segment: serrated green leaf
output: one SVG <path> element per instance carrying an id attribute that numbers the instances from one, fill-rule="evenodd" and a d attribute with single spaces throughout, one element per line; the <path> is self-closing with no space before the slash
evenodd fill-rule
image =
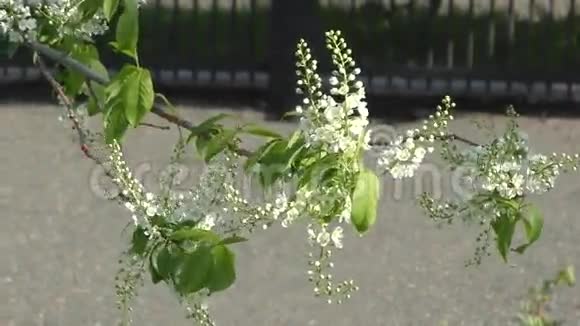
<path id="1" fill-rule="evenodd" d="M 124 9 L 118 20 L 116 30 L 116 38 L 114 46 L 118 51 L 127 55 L 137 60 L 137 48 L 139 33 L 139 16 L 137 0 L 124 0 Z"/>
<path id="2" fill-rule="evenodd" d="M 147 246 L 149 240 L 147 235 L 145 235 L 145 230 L 141 227 L 137 227 L 133 233 L 132 239 L 132 243 L 131 252 L 141 256 L 145 253 Z"/>
<path id="3" fill-rule="evenodd" d="M 218 125 L 215 123 L 230 116 L 229 114 L 224 113 L 220 113 L 202 122 L 190 130 L 191 132 L 190 138 L 193 138 L 200 135 L 206 135 L 209 131 L 219 129 L 221 129 L 221 125 Z"/>
<path id="4" fill-rule="evenodd" d="M 507 256 L 510 249 L 513 236 L 517 219 L 510 215 L 504 214 L 499 216 L 495 221 L 491 223 L 493 229 L 496 235 L 496 242 L 497 248 L 503 260 L 507 263 Z"/>
<path id="5" fill-rule="evenodd" d="M 256 124 L 249 124 L 241 128 L 241 131 L 248 134 L 270 138 L 282 138 L 282 136 L 281 135 L 277 133 L 262 127 Z"/>
<path id="6" fill-rule="evenodd" d="M 543 218 L 542 214 L 537 207 L 533 206 L 527 207 L 525 212 L 521 219 L 524 226 L 526 235 L 527 242 L 513 250 L 519 253 L 523 254 L 528 247 L 538 240 L 542 232 L 543 226 Z"/>
<path id="7" fill-rule="evenodd" d="M 141 68 L 137 68 L 134 73 L 130 75 L 124 85 L 124 102 L 126 118 L 133 127 L 137 127 L 143 118 L 151 109 L 154 103 L 154 95 L 153 86 L 150 73 L 146 70 Z"/>
<path id="8" fill-rule="evenodd" d="M 364 233 L 375 223 L 377 214 L 377 207 L 380 191 L 379 180 L 375 173 L 367 169 L 362 169 L 358 175 L 355 188 L 352 195 L 352 205 L 351 220 L 359 233 Z"/>
<path id="9" fill-rule="evenodd" d="M 65 50 L 69 52 L 71 57 L 76 60 L 92 68 L 100 63 L 98 51 L 92 44 L 64 42 L 63 46 Z M 66 68 L 62 76 L 62 80 L 65 90 L 68 95 L 73 97 L 80 93 L 84 84 L 86 79 L 84 75 L 74 69 Z"/>
<path id="10" fill-rule="evenodd" d="M 173 253 L 171 247 L 163 247 L 157 254 L 155 260 L 154 259 L 155 265 L 154 264 L 155 270 L 159 277 L 163 280 L 169 281 L 173 281 L 175 275 L 181 258 L 179 254 Z"/>
<path id="11" fill-rule="evenodd" d="M 213 260 L 213 264 L 209 279 L 208 285 L 207 286 L 210 292 L 215 292 L 225 290 L 233 284 L 236 278 L 235 267 L 235 255 L 225 245 L 219 245 L 212 248 L 211 253 Z"/>
<path id="12" fill-rule="evenodd" d="M 107 144 L 111 144 L 115 140 L 120 141 L 129 126 L 129 124 L 125 117 L 125 113 L 122 107 L 117 104 L 112 104 L 112 105 L 108 112 L 105 116 L 104 123 L 105 139 Z"/>
<path id="13" fill-rule="evenodd" d="M 237 236 L 231 236 L 220 241 L 219 244 L 223 245 L 234 244 L 243 242 L 248 241 L 248 239 L 243 237 Z"/>
<path id="14" fill-rule="evenodd" d="M 93 18 L 100 8 L 102 8 L 103 4 L 103 0 L 82 0 L 82 1 L 78 6 L 78 10 L 81 14 L 83 22 L 84 21 L 91 20 L 89 19 Z"/>
<path id="15" fill-rule="evenodd" d="M 106 96 L 106 109 L 123 110 L 126 118 L 130 125 L 137 127 L 143 118 L 152 108 L 154 101 L 154 92 L 150 74 L 148 70 L 131 65 L 125 65 L 110 83 L 105 90 Z"/>
<path id="16" fill-rule="evenodd" d="M 171 234 L 170 239 L 176 241 L 183 241 L 187 240 L 196 242 L 200 241 L 201 242 L 206 242 L 211 244 L 215 244 L 219 242 L 220 238 L 213 232 L 208 230 L 204 230 L 193 227 L 194 228 L 183 228 L 175 231 Z"/>
<path id="17" fill-rule="evenodd" d="M 194 293 L 207 286 L 209 275 L 212 270 L 213 262 L 213 257 L 208 247 L 201 247 L 192 253 L 184 254 L 181 259 L 175 273 L 174 280 L 176 290 L 183 295 Z"/>
<path id="18" fill-rule="evenodd" d="M 103 11 L 104 15 L 107 20 L 107 21 L 111 21 L 111 19 L 117 10 L 119 4 L 119 0 L 104 0 L 103 3 Z"/>
<path id="19" fill-rule="evenodd" d="M 244 165 L 244 168 L 246 172 L 250 171 L 267 152 L 281 140 L 275 139 L 273 139 L 268 142 L 260 147 L 259 149 L 255 151 L 253 155 L 247 159 Z"/>
<path id="20" fill-rule="evenodd" d="M 214 157 L 228 147 L 236 137 L 237 131 L 235 130 L 223 130 L 222 132 L 216 135 L 207 141 L 204 151 L 204 158 L 207 163 Z"/>
<path id="21" fill-rule="evenodd" d="M 300 142 L 300 143 L 304 143 L 302 137 L 302 133 L 300 130 L 296 130 L 298 131 L 293 132 L 289 139 L 287 144 L 287 148 L 291 148 L 295 146 Z"/>

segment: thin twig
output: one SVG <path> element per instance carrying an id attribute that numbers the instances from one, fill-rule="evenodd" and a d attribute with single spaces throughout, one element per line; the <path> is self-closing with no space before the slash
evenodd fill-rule
<path id="1" fill-rule="evenodd" d="M 168 126 L 162 126 L 150 123 L 143 122 L 138 125 L 145 126 L 147 126 L 153 128 L 164 130 L 170 130 L 170 127 Z"/>
<path id="2" fill-rule="evenodd" d="M 29 42 L 26 45 L 36 52 L 37 52 L 49 58 L 54 61 L 80 73 L 88 79 L 102 85 L 105 85 L 109 83 L 108 77 L 100 74 L 89 67 L 71 57 L 66 53 L 59 51 L 37 42 Z M 151 112 L 168 121 L 186 129 L 191 130 L 196 126 L 189 121 L 167 112 L 163 107 L 156 103 L 152 107 Z M 251 151 L 239 148 L 235 150 L 237 154 L 243 156 L 250 156 L 253 154 Z"/>
<path id="3" fill-rule="evenodd" d="M 479 143 L 472 141 L 464 137 L 460 136 L 456 134 L 450 134 L 448 135 L 443 137 L 443 138 L 453 140 L 459 141 L 464 143 L 468 145 L 475 146 L 481 146 Z"/>
<path id="4" fill-rule="evenodd" d="M 109 178 L 114 179 L 114 177 L 111 173 L 105 166 L 105 162 L 103 161 L 91 152 L 91 147 L 88 141 L 89 137 L 85 133 L 74 111 L 74 104 L 70 98 L 66 94 L 62 86 L 55 79 L 51 74 L 49 69 L 41 56 L 36 56 L 36 63 L 42 75 L 51 86 L 56 93 L 57 96 L 64 105 L 67 113 L 67 115 L 78 135 L 81 150 L 87 158 L 91 159 L 97 164 L 103 167 L 105 173 Z M 127 197 L 120 193 L 116 196 L 119 201 L 128 201 Z"/>

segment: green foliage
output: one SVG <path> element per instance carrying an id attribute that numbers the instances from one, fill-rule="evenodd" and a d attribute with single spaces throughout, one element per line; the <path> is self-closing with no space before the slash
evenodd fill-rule
<path id="1" fill-rule="evenodd" d="M 570 265 L 558 272 L 555 278 L 543 281 L 541 286 L 530 288 L 526 299 L 522 304 L 522 312 L 517 316 L 517 320 L 521 326 L 557 326 L 564 325 L 564 320 L 557 320 L 548 314 L 549 310 L 548 305 L 553 299 L 555 292 L 557 286 L 563 283 L 569 287 L 573 287 L 575 284 L 575 276 L 574 267 Z"/>
<path id="2" fill-rule="evenodd" d="M 104 0 L 83 0 L 79 5 L 78 7 L 83 16 L 83 20 L 88 20 L 93 17 L 104 4 L 103 3 Z"/>
<path id="3" fill-rule="evenodd" d="M 534 206 L 530 204 L 523 206 L 517 199 L 512 200 L 504 200 L 504 213 L 492 222 L 491 224 L 496 236 L 496 242 L 497 248 L 502 258 L 506 263 L 509 251 L 513 251 L 518 253 L 523 254 L 528 247 L 538 240 L 541 234 L 543 226 L 543 217 L 540 211 Z M 527 242 L 514 248 L 511 247 L 514 234 L 518 223 L 522 223 L 525 232 Z"/>
<path id="4" fill-rule="evenodd" d="M 127 55 L 138 61 L 137 51 L 137 47 L 139 36 L 139 13 L 137 0 L 123 0 L 124 8 L 118 20 L 116 30 L 116 38 L 115 42 L 112 42 L 112 46 L 118 51 Z"/>
<path id="5" fill-rule="evenodd" d="M 234 253 L 228 249 L 225 245 L 219 245 L 211 248 L 211 255 L 213 259 L 213 262 L 211 270 L 211 276 L 207 283 L 207 288 L 212 292 L 216 292 L 224 290 L 231 286 L 234 282 L 236 278 L 235 267 L 234 265 L 235 257 Z"/>
<path id="6" fill-rule="evenodd" d="M 241 132 L 257 136 L 260 136 L 268 138 L 282 138 L 282 136 L 281 135 L 277 133 L 260 126 L 256 124 L 247 124 L 240 129 Z"/>
<path id="7" fill-rule="evenodd" d="M 116 12 L 119 4 L 119 0 L 103 0 L 103 12 L 105 16 L 105 18 L 110 22 L 113 16 Z"/>
<path id="8" fill-rule="evenodd" d="M 351 219 L 358 232 L 363 233 L 367 231 L 376 221 L 378 198 L 379 200 L 379 180 L 375 173 L 367 169 L 362 169 L 357 178 L 356 185 L 352 197 L 352 212 Z"/>
<path id="9" fill-rule="evenodd" d="M 245 241 L 246 239 L 237 236 L 221 239 L 213 232 L 199 229 L 189 226 L 183 226 L 176 229 L 169 237 L 170 242 L 161 243 L 158 247 L 151 251 L 149 259 L 149 268 L 153 283 L 164 281 L 182 295 L 187 295 L 206 288 L 211 292 L 216 292 L 224 290 L 231 286 L 235 280 L 235 255 L 225 245 Z"/>
<path id="10" fill-rule="evenodd" d="M 175 231 L 171 234 L 170 239 L 179 242 L 185 241 L 204 242 L 210 245 L 214 245 L 220 242 L 220 238 L 214 233 L 210 231 L 199 229 L 192 227 L 185 227 Z"/>
<path id="11" fill-rule="evenodd" d="M 141 227 L 137 227 L 133 233 L 132 242 L 131 252 L 141 256 L 145 254 L 148 243 L 148 238 L 146 234 L 145 235 L 145 230 Z"/>
<path id="12" fill-rule="evenodd" d="M 496 240 L 497 248 L 502 258 L 507 262 L 507 256 L 509 251 L 511 247 L 512 240 L 514 233 L 517 220 L 512 214 L 502 214 L 491 224 L 496 235 Z"/>
<path id="13" fill-rule="evenodd" d="M 61 44 L 61 48 L 67 52 L 68 52 L 71 57 L 84 64 L 91 69 L 100 73 L 104 76 L 109 75 L 106 69 L 100 61 L 98 50 L 93 44 L 75 41 L 75 40 L 68 39 Z M 74 97 L 82 92 L 87 92 L 84 88 L 86 80 L 85 76 L 81 73 L 70 68 L 66 68 L 60 76 L 67 95 Z"/>
<path id="14" fill-rule="evenodd" d="M 105 104 L 105 130 L 106 140 L 108 143 L 121 138 L 129 125 L 137 127 L 142 120 L 146 113 L 150 111 L 154 102 L 154 92 L 150 74 L 148 70 L 131 65 L 125 65 L 121 71 L 113 78 L 105 90 L 106 97 Z"/>
<path id="15" fill-rule="evenodd" d="M 179 259 L 175 269 L 172 273 L 174 278 L 174 282 L 175 290 L 184 295 L 194 293 L 207 286 L 207 285 L 210 280 L 210 273 L 212 269 L 213 259 L 210 248 L 206 246 L 201 246 L 191 253 L 183 252 L 179 257 Z"/>
<path id="16" fill-rule="evenodd" d="M 538 240 L 542 232 L 544 220 L 542 214 L 536 206 L 529 205 L 525 210 L 521 217 L 521 220 L 525 230 L 527 240 L 526 244 L 521 245 L 514 250 L 522 255 L 526 249 L 532 244 Z"/>

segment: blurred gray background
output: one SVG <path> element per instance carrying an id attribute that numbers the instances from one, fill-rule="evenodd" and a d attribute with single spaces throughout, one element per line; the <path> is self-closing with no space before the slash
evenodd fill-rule
<path id="1" fill-rule="evenodd" d="M 523 256 L 512 255 L 509 264 L 504 264 L 497 255 L 489 257 L 481 267 L 465 269 L 462 264 L 473 254 L 477 228 L 458 224 L 438 230 L 413 202 L 418 187 L 414 181 L 403 183 L 400 194 L 391 178 L 384 178 L 380 214 L 376 227 L 361 239 L 348 230 L 344 250 L 335 255 L 335 277 L 357 279 L 362 290 L 343 306 L 331 306 L 314 298 L 307 278 L 305 225 L 297 224 L 286 230 L 279 228 L 258 233 L 247 243 L 236 245 L 238 279 L 233 288 L 212 298 L 210 308 L 218 324 L 224 326 L 313 326 L 482 325 L 499 326 L 508 325 L 528 287 L 537 284 L 568 263 L 580 268 L 579 221 L 580 176 L 559 177 L 556 191 L 534 199 L 545 214 L 544 236 Z M 126 210 L 100 197 L 95 190 L 95 171 L 92 162 L 84 159 L 74 142 L 74 134 L 65 123 L 58 121 L 59 109 L 52 105 L 3 102 L 0 107 L 0 326 L 114 326 L 119 315 L 115 308 L 114 278 L 120 253 L 128 244 L 127 235 L 120 232 L 130 220 Z M 158 173 L 167 164 L 176 132 L 142 128 L 128 133 L 127 158 L 133 168 L 151 166 L 151 171 L 143 170 L 146 185 L 155 190 Z M 579 152 L 580 121 L 576 119 L 523 117 L 520 121 L 536 151 Z M 165 287 L 147 284 L 135 304 L 135 326 L 190 325 L 177 301 Z M 200 121 L 217 112 L 232 112 L 239 115 L 238 121 L 263 122 L 263 116 L 251 107 L 232 108 L 190 105 L 181 108 L 181 114 L 193 121 Z M 563 289 L 557 299 L 559 315 L 568 319 L 568 325 L 580 325 L 580 289 Z M 456 132 L 478 139 L 469 121 L 474 118 L 485 120 L 500 129 L 505 121 L 503 117 L 480 114 L 463 114 L 451 125 Z M 267 127 L 288 133 L 295 125 L 283 123 L 265 122 Z M 442 168 L 442 195 L 451 195 L 448 176 Z M 192 180 L 186 181 L 193 185 L 193 176 L 203 167 L 198 161 L 190 160 Z M 442 165 L 431 157 L 428 163 L 431 168 Z M 401 131 L 413 123 L 394 124 Z M 148 122 L 165 124 L 153 117 Z"/>

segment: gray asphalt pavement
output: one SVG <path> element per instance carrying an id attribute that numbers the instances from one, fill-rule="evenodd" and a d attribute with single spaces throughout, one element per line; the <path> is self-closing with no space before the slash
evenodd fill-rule
<path id="1" fill-rule="evenodd" d="M 233 288 L 212 298 L 210 308 L 220 326 L 396 326 L 427 325 L 504 326 L 518 310 L 520 299 L 528 287 L 553 274 L 558 268 L 572 263 L 580 270 L 580 175 L 559 178 L 557 192 L 535 199 L 546 215 L 546 225 L 542 239 L 523 256 L 512 256 L 510 264 L 503 264 L 497 255 L 490 257 L 478 268 L 463 268 L 463 262 L 472 256 L 477 228 L 459 224 L 439 230 L 422 214 L 413 200 L 414 194 L 420 187 L 412 180 L 396 187 L 391 179 L 384 179 L 380 215 L 376 226 L 366 237 L 358 238 L 348 231 L 344 250 L 336 255 L 335 277 L 358 279 L 361 290 L 351 301 L 341 306 L 330 306 L 314 298 L 306 274 L 306 234 L 304 225 L 296 225 L 286 231 L 279 228 L 257 233 L 250 242 L 237 245 L 238 279 Z M 127 236 L 120 233 L 130 218 L 125 210 L 99 196 L 95 182 L 98 173 L 73 145 L 74 133 L 57 120 L 57 108 L 52 106 L 8 103 L 0 107 L 0 326 L 114 326 L 118 316 L 114 304 L 114 277 L 120 252 L 127 245 Z M 141 128 L 128 136 L 127 155 L 131 166 L 146 174 L 146 185 L 154 186 L 159 171 L 167 162 L 176 132 Z M 580 120 L 521 118 L 522 124 L 539 152 L 580 151 Z M 168 290 L 162 286 L 146 285 L 135 305 L 135 326 L 190 325 L 183 317 L 184 313 Z M 559 310 L 572 326 L 580 326 L 580 288 L 561 291 Z M 181 112 L 188 118 L 199 121 L 218 111 L 191 107 Z M 456 119 L 454 126 L 459 133 L 474 135 L 474 129 L 468 122 L 474 115 Z M 261 121 L 263 116 L 248 109 L 236 112 L 246 121 Z M 449 175 L 441 172 L 441 193 L 450 194 Z M 268 123 L 269 127 L 288 133 L 295 126 L 282 123 Z M 503 118 L 477 115 L 500 127 Z M 192 175 L 201 167 L 199 163 L 190 163 Z M 439 172 L 437 160 L 428 165 Z M 164 123 L 151 118 L 151 122 Z"/>

